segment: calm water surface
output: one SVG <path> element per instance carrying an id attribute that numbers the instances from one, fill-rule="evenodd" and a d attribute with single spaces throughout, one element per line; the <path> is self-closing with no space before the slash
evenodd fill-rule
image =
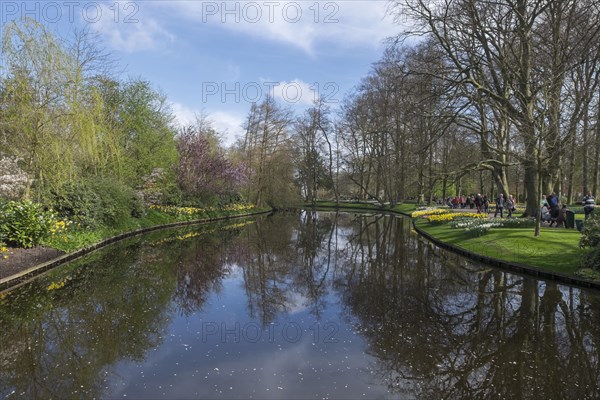
<path id="1" fill-rule="evenodd" d="M 156 233 L 118 244 L 54 271 L 0 298 L 0 398 L 267 398 L 568 399 L 599 399 L 600 293 L 529 278 L 475 264 L 430 245 L 411 231 L 408 218 L 380 215 L 297 212 Z"/>

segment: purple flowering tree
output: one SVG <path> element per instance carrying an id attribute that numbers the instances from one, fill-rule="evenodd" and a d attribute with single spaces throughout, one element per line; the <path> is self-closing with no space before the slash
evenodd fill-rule
<path id="1" fill-rule="evenodd" d="M 217 133 L 205 118 L 198 118 L 196 125 L 188 125 L 180 130 L 177 147 L 180 158 L 179 164 L 176 168 L 178 184 L 184 193 L 196 197 L 203 203 L 235 197 L 239 191 L 240 187 L 247 182 L 247 174 L 245 166 L 241 163 L 236 163 L 229 159 L 221 146 Z"/>

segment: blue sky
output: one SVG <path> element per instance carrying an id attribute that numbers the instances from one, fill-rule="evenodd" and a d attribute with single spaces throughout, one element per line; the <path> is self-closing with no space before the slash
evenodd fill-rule
<path id="1" fill-rule="evenodd" d="M 150 81 L 167 95 L 180 123 L 190 122 L 198 112 L 207 113 L 217 129 L 224 132 L 224 143 L 231 144 L 243 131 L 241 126 L 252 101 L 269 92 L 300 114 L 316 96 L 324 96 L 334 108 L 380 57 L 384 46 L 383 40 L 401 30 L 386 13 L 387 0 L 358 1 L 352 0 L 338 1 L 158 1 L 88 2 L 84 1 L 30 2 L 3 0 L 0 5 L 0 23 L 25 16 L 34 17 L 47 25 L 62 30 L 84 25 L 101 34 L 104 47 L 117 59 L 126 76 L 141 77 Z"/>

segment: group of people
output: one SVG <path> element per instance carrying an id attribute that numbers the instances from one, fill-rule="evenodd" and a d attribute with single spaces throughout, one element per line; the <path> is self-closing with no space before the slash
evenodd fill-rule
<path id="1" fill-rule="evenodd" d="M 566 204 L 559 204 L 558 196 L 554 192 L 547 196 L 542 196 L 541 205 L 541 218 L 543 222 L 548 222 L 551 227 L 555 222 L 557 227 L 563 226 L 566 227 L 566 218 L 568 209 Z M 583 197 L 582 202 L 585 218 L 586 219 L 590 217 L 594 212 L 596 206 L 595 204 L 595 200 L 590 191 L 588 191 L 586 195 Z"/>
<path id="2" fill-rule="evenodd" d="M 505 198 L 503 193 L 500 193 L 496 199 L 495 204 L 495 210 L 494 217 L 495 219 L 499 213 L 501 218 L 503 218 L 503 215 L 505 208 L 507 212 L 507 218 L 511 218 L 516 206 L 516 202 L 513 196 L 509 194 L 506 198 Z"/>
<path id="3" fill-rule="evenodd" d="M 466 196 L 464 195 L 452 197 L 448 197 L 446 200 L 446 204 L 452 209 L 462 209 L 467 208 L 472 209 L 476 209 L 478 213 L 490 213 L 490 203 L 488 195 L 483 195 L 479 194 Z M 512 217 L 512 214 L 515 210 L 516 202 L 513 196 L 509 194 L 506 199 L 501 193 L 495 201 L 495 210 L 494 217 L 500 215 L 500 219 L 504 217 L 504 211 L 506 210 L 508 218 Z"/>
<path id="4" fill-rule="evenodd" d="M 555 222 L 557 227 L 562 226 L 566 228 L 566 219 L 568 210 L 566 204 L 561 204 L 560 206 L 558 196 L 553 192 L 547 196 L 542 194 L 541 205 L 541 218 L 542 222 L 547 222 L 551 228 Z"/>
<path id="5" fill-rule="evenodd" d="M 476 207 L 478 214 L 483 212 L 488 213 L 489 205 L 490 204 L 487 195 L 482 196 L 479 194 L 475 195 L 471 195 L 467 196 L 463 195 L 453 197 L 448 197 L 446 200 L 446 204 L 452 209 L 466 209 L 464 208 L 475 209 Z"/>
<path id="6" fill-rule="evenodd" d="M 542 222 L 547 222 L 551 227 L 556 223 L 557 227 L 564 226 L 566 229 L 567 213 L 568 209 L 566 204 L 561 204 L 556 193 L 552 192 L 548 196 L 543 195 L 541 201 L 541 216 Z M 476 194 L 467 196 L 463 195 L 446 198 L 446 204 L 452 209 L 476 209 L 478 213 L 489 213 L 490 202 L 487 195 Z M 511 218 L 516 206 L 516 201 L 512 195 L 505 196 L 501 192 L 495 200 L 495 206 L 494 219 L 500 214 L 500 218 L 504 218 L 504 213 L 506 210 L 507 218 Z M 586 219 L 595 211 L 595 200 L 589 190 L 583 198 L 582 202 Z"/>

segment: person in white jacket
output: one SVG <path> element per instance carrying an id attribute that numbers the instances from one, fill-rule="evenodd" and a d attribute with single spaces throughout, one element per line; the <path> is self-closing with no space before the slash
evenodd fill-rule
<path id="1" fill-rule="evenodd" d="M 582 203 L 584 207 L 584 211 L 585 219 L 586 219 L 594 212 L 595 206 L 595 200 L 590 191 L 588 191 L 587 195 L 583 197 L 583 199 Z"/>

